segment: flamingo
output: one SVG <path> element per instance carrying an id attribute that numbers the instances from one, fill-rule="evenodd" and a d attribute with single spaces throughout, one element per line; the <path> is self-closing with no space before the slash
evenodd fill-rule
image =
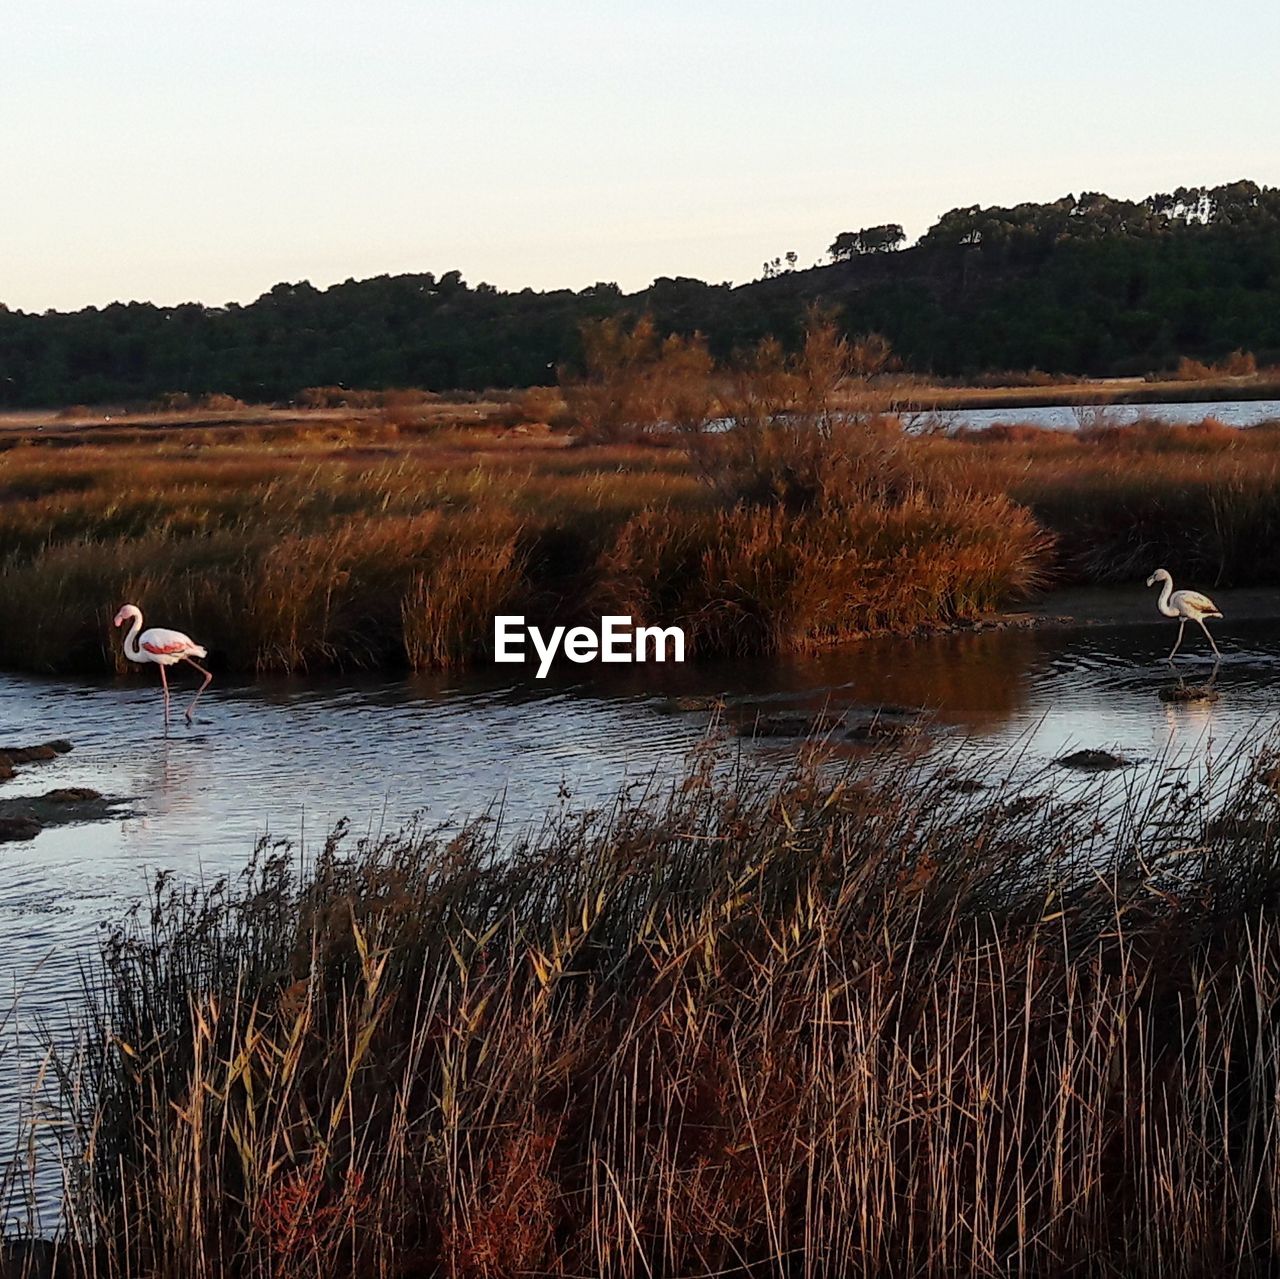
<path id="1" fill-rule="evenodd" d="M 133 604 L 124 604 L 114 618 L 114 625 L 118 627 L 132 619 L 132 626 L 125 638 L 124 649 L 126 657 L 137 663 L 153 662 L 159 665 L 165 701 L 165 722 L 168 726 L 170 715 L 170 697 L 166 668 L 181 661 L 187 662 L 204 675 L 204 680 L 184 715 L 189 723 L 199 698 L 212 679 L 212 674 L 193 659 L 207 657 L 207 650 L 184 633 L 164 628 L 151 628 L 141 633 L 143 619 L 141 610 Z"/>
<path id="2" fill-rule="evenodd" d="M 1222 659 L 1221 654 L 1205 624 L 1205 618 L 1222 618 L 1222 614 L 1212 600 L 1198 592 L 1190 590 L 1173 591 L 1171 574 L 1166 570 L 1160 567 L 1147 580 L 1146 585 L 1150 587 L 1158 582 L 1164 583 L 1157 607 L 1163 616 L 1179 619 L 1180 625 L 1177 640 L 1167 660 L 1171 662 L 1182 641 L 1185 625 L 1188 620 L 1196 621 L 1204 632 L 1218 660 Z"/>

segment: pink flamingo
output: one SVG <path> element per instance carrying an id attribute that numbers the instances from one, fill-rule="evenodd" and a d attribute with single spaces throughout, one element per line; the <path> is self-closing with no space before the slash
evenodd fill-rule
<path id="1" fill-rule="evenodd" d="M 212 679 L 212 674 L 194 660 L 195 657 L 207 658 L 207 650 L 184 633 L 164 628 L 150 628 L 139 635 L 143 621 L 141 610 L 133 604 L 124 604 L 115 616 L 114 624 L 117 628 L 132 618 L 133 624 L 125 639 L 124 652 L 129 659 L 138 663 L 152 662 L 159 664 L 165 701 L 165 724 L 169 724 L 170 710 L 170 697 L 166 668 L 181 661 L 186 661 L 204 675 L 204 680 L 184 715 L 189 722 L 199 698 Z"/>

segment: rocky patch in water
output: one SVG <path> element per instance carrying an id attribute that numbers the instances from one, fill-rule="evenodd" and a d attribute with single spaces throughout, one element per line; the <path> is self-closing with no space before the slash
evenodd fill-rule
<path id="1" fill-rule="evenodd" d="M 891 744 L 919 736 L 921 728 L 918 718 L 907 718 L 901 713 L 881 712 L 850 727 L 845 734 L 846 740 L 863 744 Z"/>
<path id="2" fill-rule="evenodd" d="M 1088 772 L 1111 771 L 1131 766 L 1131 761 L 1122 756 L 1105 750 L 1095 749 L 1081 749 L 1054 760 L 1058 766 Z"/>
<path id="3" fill-rule="evenodd" d="M 862 744 L 881 744 L 894 743 L 917 736 L 921 730 L 922 712 L 899 706 L 884 706 L 869 712 L 836 712 L 759 714 L 741 721 L 737 727 L 739 735 L 748 737 L 800 739 L 833 737 L 838 734 L 844 741 Z"/>
<path id="4" fill-rule="evenodd" d="M 843 725 L 843 716 L 825 713 L 815 715 L 795 714 L 759 715 L 740 724 L 738 730 L 741 735 L 753 737 L 803 738 L 828 735 Z"/>
<path id="5" fill-rule="evenodd" d="M 65 739 L 54 739 L 44 743 L 26 746 L 0 745 L 0 781 L 8 780 L 13 777 L 18 766 L 31 763 L 46 762 L 69 752 L 73 749 L 71 742 Z"/>
<path id="6" fill-rule="evenodd" d="M 710 694 L 708 695 L 683 695 L 667 699 L 657 704 L 656 708 L 661 714 L 676 714 L 723 710 L 725 703 L 723 695 Z"/>
<path id="7" fill-rule="evenodd" d="M 1045 794 L 1024 794 L 1015 797 L 1007 802 L 997 805 L 995 811 L 1004 817 L 1011 819 L 1019 819 L 1042 808 L 1050 800 L 1050 796 Z"/>
<path id="8" fill-rule="evenodd" d="M 105 796 L 88 787 L 66 787 L 51 790 L 39 795 L 0 800 L 0 842 L 30 841 L 46 827 L 108 820 L 128 815 L 128 810 L 121 808 L 127 801 Z"/>
<path id="9" fill-rule="evenodd" d="M 977 778 L 964 776 L 953 778 L 947 782 L 947 789 L 960 794 L 974 794 L 988 789 L 988 783 Z"/>

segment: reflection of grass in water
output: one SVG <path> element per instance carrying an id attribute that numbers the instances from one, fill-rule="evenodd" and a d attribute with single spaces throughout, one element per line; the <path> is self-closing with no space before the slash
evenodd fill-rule
<path id="1" fill-rule="evenodd" d="M 481 821 L 450 837 L 416 833 L 351 847 L 338 837 L 300 880 L 287 853 L 266 849 L 242 882 L 197 892 L 164 883 L 112 939 L 90 987 L 95 1029 L 63 1077 L 84 1137 L 67 1211 L 79 1239 L 99 1238 L 111 1273 L 409 1274 L 1009 1273 L 1221 1273 L 1238 1259 L 1266 1258 L 1280 1220 L 1280 1041 L 1269 1011 L 1280 997 L 1280 851 L 1275 802 L 1243 758 L 1217 766 L 1200 793 L 1169 783 L 1098 807 L 1096 785 L 1041 776 L 1001 786 L 1015 759 L 970 760 L 988 790 L 957 786 L 954 772 L 915 762 L 863 778 L 801 765 L 784 777 L 697 763 L 667 797 L 631 797 L 591 814 L 562 814 L 520 839 Z"/>

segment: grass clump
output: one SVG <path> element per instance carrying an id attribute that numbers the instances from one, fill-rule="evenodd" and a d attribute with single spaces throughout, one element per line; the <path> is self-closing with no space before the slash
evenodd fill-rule
<path id="1" fill-rule="evenodd" d="M 966 476 L 977 487 L 1003 492 L 1028 509 L 1057 537 L 1055 577 L 1084 584 L 1136 583 L 1158 564 L 1177 564 L 1180 575 L 1208 584 L 1248 586 L 1277 584 L 1280 549 L 1280 433 L 1273 424 L 1234 430 L 1209 417 L 1202 422 L 1172 426 L 1150 421 L 1067 434 L 1040 431 L 1011 438 L 1001 433 L 975 433 L 960 441 L 935 443 L 945 465 Z"/>
<path id="2" fill-rule="evenodd" d="M 630 522 L 611 549 L 601 578 L 609 584 L 609 608 L 649 622 L 683 624 L 693 653 L 751 655 L 812 649 L 876 632 L 935 627 L 990 612 L 1002 602 L 1030 590 L 1038 582 L 1038 563 L 1047 540 L 1030 515 L 1001 496 L 978 497 L 911 495 L 892 503 L 853 493 L 846 500 L 791 515 L 778 506 L 737 506 L 727 511 L 682 518 L 650 511 Z"/>
<path id="3" fill-rule="evenodd" d="M 1280 997 L 1280 839 L 1274 803 L 1244 764 L 1214 774 L 1213 794 L 1163 787 L 1155 799 L 1107 804 L 1048 779 L 971 794 L 919 763 L 878 781 L 801 766 L 781 776 L 705 761 L 670 791 L 554 819 L 514 839 L 482 820 L 451 836 L 420 831 L 355 844 L 340 830 L 304 875 L 285 851 L 266 849 L 242 881 L 198 892 L 166 882 L 110 939 L 87 987 L 94 1025 L 81 1060 L 62 1062 L 66 1104 L 80 1134 L 67 1203 L 67 1251 L 108 1275 L 739 1275 L 1269 1275 L 1280 1216 L 1280 1036 L 1268 1012 Z"/>

